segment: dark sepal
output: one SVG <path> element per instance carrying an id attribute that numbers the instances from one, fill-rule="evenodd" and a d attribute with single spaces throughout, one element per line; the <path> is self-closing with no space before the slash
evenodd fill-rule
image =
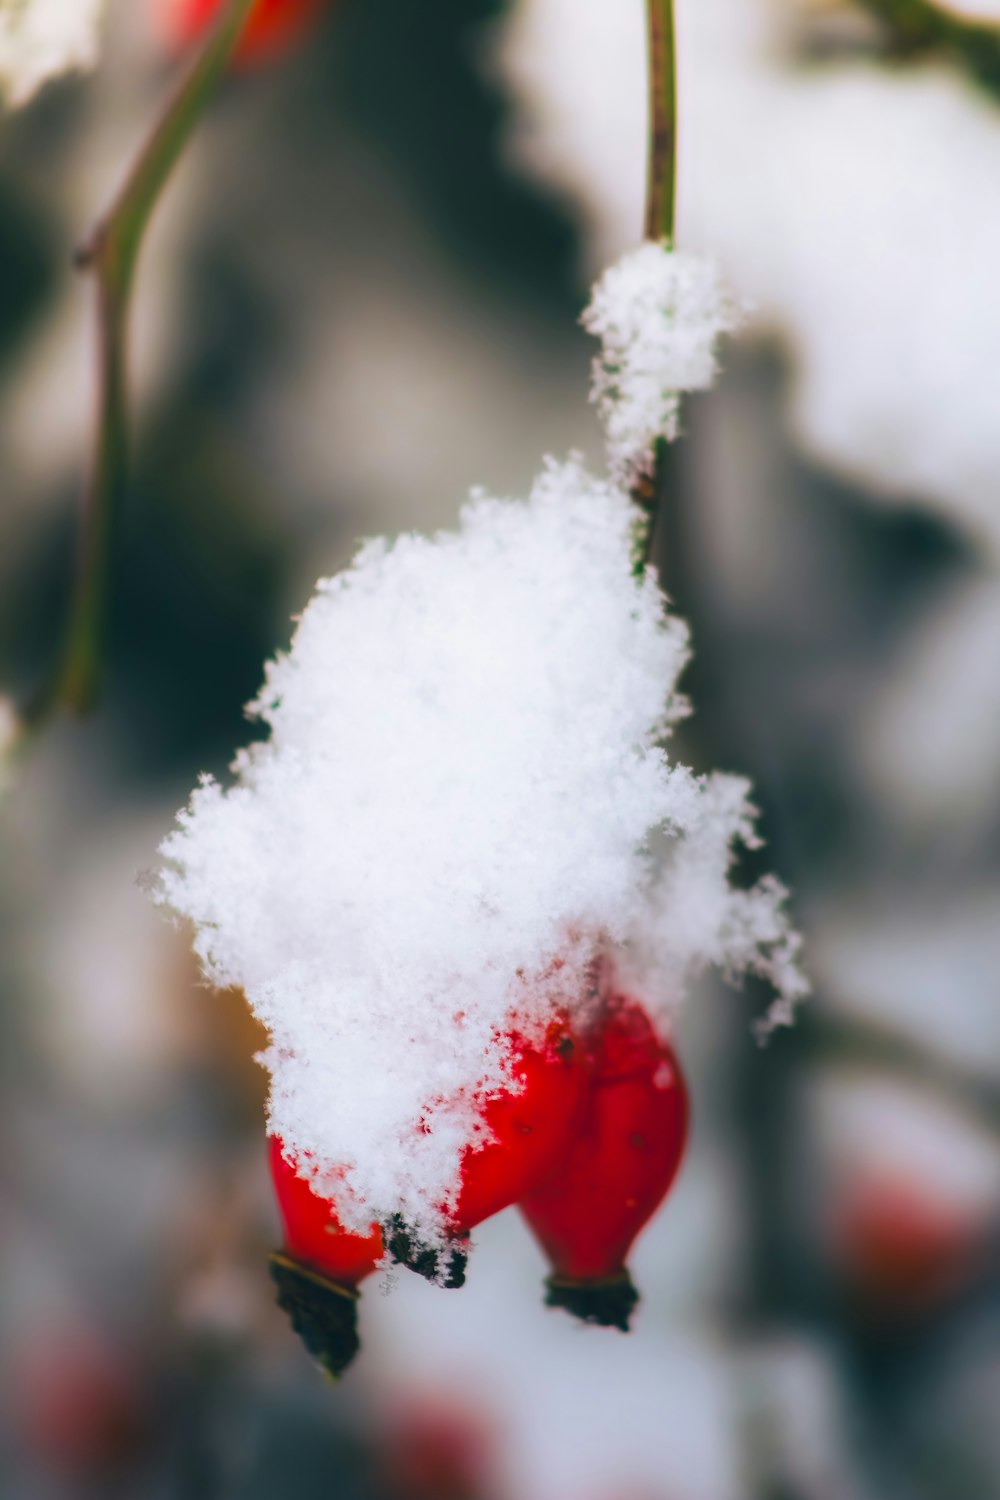
<path id="1" fill-rule="evenodd" d="M 357 1329 L 357 1305 L 359 1294 L 356 1289 L 339 1285 L 285 1252 L 272 1252 L 269 1256 L 269 1271 L 277 1290 L 278 1305 L 287 1313 L 294 1329 L 310 1354 L 332 1379 L 339 1379 L 359 1351 L 360 1345 Z"/>
<path id="2" fill-rule="evenodd" d="M 397 1213 L 383 1225 L 383 1234 L 386 1247 L 393 1260 L 428 1280 L 449 1289 L 461 1288 L 465 1283 L 468 1254 L 468 1239 L 462 1239 L 447 1247 L 437 1246 L 421 1241 Z"/>
<path id="3" fill-rule="evenodd" d="M 631 1315 L 639 1300 L 639 1295 L 628 1271 L 624 1270 L 613 1276 L 598 1280 L 582 1280 L 553 1275 L 546 1278 L 546 1305 L 563 1309 L 585 1322 L 597 1326 L 618 1328 L 622 1332 L 629 1332 Z"/>

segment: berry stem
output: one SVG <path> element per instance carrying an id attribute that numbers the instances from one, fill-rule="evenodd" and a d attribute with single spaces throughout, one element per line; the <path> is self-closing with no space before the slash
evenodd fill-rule
<path id="1" fill-rule="evenodd" d="M 677 164 L 677 107 L 675 30 L 673 0 L 647 0 L 649 109 L 647 188 L 644 234 L 646 239 L 672 246 L 674 236 Z M 652 473 L 642 478 L 633 490 L 632 498 L 640 513 L 635 529 L 633 575 L 640 582 L 652 558 L 657 520 L 665 483 L 667 442 L 661 438 L 657 443 Z"/>
<path id="2" fill-rule="evenodd" d="M 144 236 L 162 192 L 220 79 L 255 0 L 229 0 L 190 66 L 185 71 L 131 165 L 115 198 L 76 253 L 76 267 L 94 276 L 98 335 L 98 391 L 91 463 L 84 490 L 77 572 L 63 657 L 53 679 L 25 716 L 36 724 L 61 705 L 81 714 L 93 706 L 99 689 L 107 628 L 109 580 L 127 473 L 128 435 L 127 336 L 132 288 Z"/>
<path id="3" fill-rule="evenodd" d="M 674 233 L 677 147 L 675 27 L 673 0 L 647 0 L 649 101 L 649 133 L 645 236 L 649 240 L 672 243 Z"/>

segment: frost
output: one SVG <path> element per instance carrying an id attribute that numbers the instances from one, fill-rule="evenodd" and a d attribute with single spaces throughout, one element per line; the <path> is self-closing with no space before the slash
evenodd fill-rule
<path id="1" fill-rule="evenodd" d="M 65 72 L 93 68 L 97 59 L 97 33 L 104 7 L 104 0 L 0 0 L 0 89 L 8 105 L 15 107 L 25 104 L 46 81 Z"/>
<path id="2" fill-rule="evenodd" d="M 646 243 L 614 263 L 599 280 L 582 318 L 585 328 L 601 340 L 601 354 L 594 360 L 592 395 L 604 421 L 611 474 L 627 487 L 652 472 L 655 441 L 662 436 L 672 441 L 678 434 L 680 393 L 709 388 L 716 374 L 715 346 L 721 334 L 738 326 L 738 308 L 723 286 L 714 264 L 700 256 L 672 250 L 663 244 Z"/>
<path id="3" fill-rule="evenodd" d="M 265 1059 L 272 1076 L 270 1125 L 321 1184 L 336 1181 L 346 1217 L 356 1223 L 397 1210 L 432 1233 L 456 1184 L 460 1154 L 472 1136 L 484 1095 L 507 1077 L 502 1034 L 515 1013 L 524 1027 L 541 1026 L 556 1005 L 583 1006 L 592 959 L 618 946 L 622 963 L 652 919 L 669 931 L 676 971 L 708 962 L 778 974 L 781 921 L 771 892 L 727 893 L 730 842 L 751 837 L 745 800 L 726 779 L 702 783 L 665 757 L 663 739 L 683 706 L 675 687 L 687 655 L 686 629 L 666 611 L 651 572 L 637 586 L 629 572 L 635 511 L 625 493 L 571 463 L 546 467 L 526 504 L 473 497 L 456 532 L 367 544 L 344 575 L 321 583 L 298 626 L 290 652 L 272 663 L 252 712 L 270 728 L 270 737 L 238 755 L 229 790 L 206 777 L 166 843 L 161 899 L 196 924 L 196 949 L 210 980 L 241 987 L 273 1039 Z M 706 915 L 683 880 L 654 882 L 650 837 L 660 828 L 668 843 L 683 833 L 677 856 L 709 906 Z"/>

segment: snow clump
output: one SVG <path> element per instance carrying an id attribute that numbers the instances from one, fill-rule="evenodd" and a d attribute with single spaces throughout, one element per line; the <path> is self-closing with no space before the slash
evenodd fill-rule
<path id="1" fill-rule="evenodd" d="M 270 1033 L 270 1127 L 322 1189 L 336 1189 L 343 1216 L 357 1226 L 396 1211 L 432 1234 L 457 1186 L 461 1151 L 474 1136 L 484 1098 L 509 1078 L 503 1035 L 512 1017 L 540 1031 L 556 1006 L 584 1006 L 593 959 L 631 941 L 655 889 L 650 834 L 684 835 L 713 849 L 698 885 L 703 896 L 690 963 L 757 968 L 789 940 L 770 887 L 758 887 L 759 912 L 736 937 L 724 850 L 753 838 L 744 798 L 669 761 L 661 745 L 683 706 L 675 685 L 687 658 L 686 627 L 667 613 L 651 570 L 637 585 L 629 571 L 635 511 L 626 492 L 570 463 L 546 466 L 526 504 L 473 496 L 455 532 L 367 543 L 345 574 L 320 583 L 298 626 L 291 650 L 271 664 L 251 712 L 271 734 L 238 755 L 230 788 L 205 777 L 166 843 L 160 899 L 196 924 L 196 950 L 212 983 L 240 987 Z M 668 950 L 680 940 L 667 886 L 652 905 Z M 678 892 L 684 923 L 691 919 L 689 893 Z M 656 955 L 656 934 L 644 932 L 645 952 Z M 688 964 L 672 968 L 678 985 Z"/>
<path id="2" fill-rule="evenodd" d="M 717 372 L 715 349 L 718 338 L 738 325 L 738 311 L 711 261 L 699 255 L 671 250 L 666 244 L 647 242 L 621 258 L 601 276 L 581 320 L 585 328 L 601 340 L 601 353 L 594 359 L 592 396 L 604 421 L 609 463 L 613 476 L 628 487 L 653 472 L 655 442 L 660 436 L 672 441 L 678 435 L 681 392 L 710 388 Z"/>
<path id="3" fill-rule="evenodd" d="M 104 8 L 104 0 L 0 0 L 0 93 L 9 107 L 18 107 L 28 102 L 41 86 L 51 78 L 70 71 L 91 69 L 96 65 L 98 49 L 98 30 Z"/>
<path id="4" fill-rule="evenodd" d="M 994 560 L 1000 556 L 1000 415 L 995 376 L 1000 310 L 995 290 L 1000 251 L 1000 197 L 983 189 L 1000 171 L 1000 109 L 956 67 L 914 59 L 890 68 L 872 60 L 832 59 L 821 67 L 802 64 L 802 40 L 809 35 L 809 8 L 765 0 L 676 0 L 680 107 L 678 220 L 686 247 L 711 250 L 731 285 L 754 306 L 753 329 L 782 338 L 792 362 L 791 417 L 804 448 L 885 502 L 925 504 L 956 525 Z M 596 268 L 622 253 L 637 235 L 643 212 L 646 116 L 643 6 L 614 0 L 515 0 L 493 32 L 493 66 L 513 101 L 507 144 L 514 161 L 572 203 L 582 223 L 587 264 Z"/>

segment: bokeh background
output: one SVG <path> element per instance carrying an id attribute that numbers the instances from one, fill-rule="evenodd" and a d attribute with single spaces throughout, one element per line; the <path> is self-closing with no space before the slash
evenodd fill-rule
<path id="1" fill-rule="evenodd" d="M 201 987 L 183 934 L 163 922 L 144 893 L 160 841 L 200 771 L 221 774 L 248 732 L 241 711 L 318 577 L 344 566 L 361 536 L 450 525 L 471 486 L 524 494 L 544 452 L 600 454 L 587 392 L 591 347 L 576 322 L 595 266 L 638 236 L 643 158 L 640 0 L 338 0 L 296 51 L 227 83 L 164 199 L 141 270 L 135 323 L 133 467 L 115 571 L 107 687 L 92 718 L 51 723 L 0 792 L 0 1236 L 0 1490 L 12 1500 L 112 1497 L 255 1500 L 985 1500 L 1000 1491 L 1000 587 L 1000 289 L 1000 107 L 990 41 L 940 6 L 816 0 L 686 0 L 681 3 L 681 238 L 718 251 L 749 312 L 715 391 L 688 404 L 659 538 L 663 583 L 693 628 L 692 717 L 678 737 L 684 759 L 753 777 L 772 865 L 791 886 L 815 993 L 796 1028 L 759 1050 L 749 1030 L 764 997 L 705 984 L 684 1013 L 677 1042 L 692 1081 L 695 1132 L 680 1183 L 633 1257 L 644 1300 L 632 1335 L 578 1328 L 541 1305 L 542 1258 L 511 1211 L 481 1229 L 466 1290 L 450 1294 L 402 1274 L 363 1297 L 364 1355 L 337 1389 L 323 1383 L 273 1304 L 263 1256 L 279 1235 L 266 1177 L 259 1039 L 239 1000 Z M 60 649 L 91 416 L 92 310 L 69 257 L 152 118 L 172 68 L 142 3 L 110 5 L 100 67 L 0 121 L 0 687 L 14 699 L 32 692 Z"/>

